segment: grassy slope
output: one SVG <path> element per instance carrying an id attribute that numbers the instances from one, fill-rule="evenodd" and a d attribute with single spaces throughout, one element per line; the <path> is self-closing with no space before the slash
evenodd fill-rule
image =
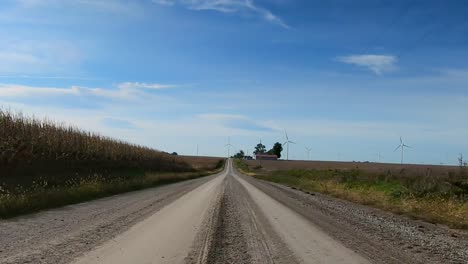
<path id="1" fill-rule="evenodd" d="M 351 201 L 371 206 L 435 223 L 447 224 L 449 227 L 468 229 L 468 197 L 463 189 L 426 188 L 406 186 L 397 178 L 387 179 L 373 175 L 363 175 L 364 173 L 357 170 L 290 170 L 266 172 L 250 169 L 242 160 L 235 163 L 241 171 L 257 178 L 270 181 L 305 190 L 323 193 Z M 444 185 L 443 181 L 438 185 Z"/>

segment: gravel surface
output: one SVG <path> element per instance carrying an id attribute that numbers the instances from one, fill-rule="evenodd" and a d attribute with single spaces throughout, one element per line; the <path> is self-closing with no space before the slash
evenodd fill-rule
<path id="1" fill-rule="evenodd" d="M 293 264 L 298 262 L 288 247 L 274 231 L 268 220 L 251 198 L 246 189 L 231 175 L 225 179 L 224 192 L 218 213 L 216 226 L 213 239 L 210 245 L 210 250 L 207 262 L 211 264 L 234 263 L 253 263 L 258 264 L 285 263 Z"/>
<path id="2" fill-rule="evenodd" d="M 129 228 L 202 184 L 212 180 L 215 176 L 201 178 L 134 192 L 123 194 L 43 212 L 6 220 L 0 220 L 0 263 L 68 263 L 76 257 L 102 243 L 111 239 Z"/>
<path id="3" fill-rule="evenodd" d="M 298 263 L 468 263 L 468 233 L 411 219 L 316 193 L 305 192 L 239 174 L 232 167 L 232 163 L 228 161 L 225 171 L 216 175 L 140 191 L 115 196 L 12 219 L 0 221 L 0 263 L 128 263 L 128 256 L 136 263 L 207 263 L 211 264 L 226 263 L 291 264 Z"/>
<path id="4" fill-rule="evenodd" d="M 366 206 L 357 204 L 328 196 L 294 189 L 281 185 L 251 178 L 246 176 L 241 177 L 246 180 L 281 203 L 307 218 L 310 222 L 319 227 L 331 236 L 340 241 L 348 247 L 365 256 L 374 263 L 468 263 L 468 232 L 453 230 L 446 227 L 415 220 Z"/>

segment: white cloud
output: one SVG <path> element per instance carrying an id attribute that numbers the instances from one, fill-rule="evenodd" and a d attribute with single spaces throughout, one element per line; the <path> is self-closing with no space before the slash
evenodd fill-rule
<path id="1" fill-rule="evenodd" d="M 246 119 L 248 118 L 242 115 L 226 114 L 209 113 L 205 114 L 201 114 L 197 117 L 208 120 L 221 121 L 236 119 Z"/>
<path id="2" fill-rule="evenodd" d="M 196 116 L 201 120 L 219 124 L 231 129 L 234 129 L 240 131 L 261 131 L 265 133 L 268 132 L 272 132 L 281 130 L 273 124 L 271 122 L 267 122 L 255 120 L 243 115 L 227 114 L 207 113 L 209 114 L 201 114 Z"/>
<path id="3" fill-rule="evenodd" d="M 77 96 L 94 96 L 115 99 L 130 100 L 148 97 L 148 94 L 143 92 L 142 89 L 163 89 L 177 86 L 173 85 L 156 84 L 138 83 L 132 83 L 128 82 L 117 85 L 117 89 L 94 88 L 73 86 L 69 88 L 46 87 L 11 84 L 0 84 L 0 97 L 21 97 L 44 96 L 64 96 L 68 95 Z"/>
<path id="4" fill-rule="evenodd" d="M 381 55 L 366 54 L 362 55 L 353 55 L 338 57 L 338 60 L 344 63 L 351 64 L 367 68 L 375 73 L 375 74 L 380 75 L 384 72 L 390 71 L 396 69 L 397 57 L 390 55 Z"/>
<path id="5" fill-rule="evenodd" d="M 118 84 L 118 88 L 123 89 L 154 89 L 156 90 L 165 89 L 179 87 L 176 85 L 163 84 L 153 83 L 149 83 L 131 82 L 126 82 Z"/>
<path id="6" fill-rule="evenodd" d="M 171 6 L 178 4 L 192 10 L 212 10 L 225 13 L 233 13 L 248 12 L 253 13 L 259 15 L 263 19 L 267 21 L 278 25 L 284 28 L 288 29 L 290 28 L 282 19 L 275 15 L 270 11 L 262 7 L 258 6 L 254 4 L 253 0 L 153 0 L 153 4 L 154 3 L 162 5 Z"/>
<path id="7" fill-rule="evenodd" d="M 130 11 L 133 7 L 131 1 L 113 0 L 65 0 L 67 1 L 59 0 L 16 0 L 20 7 L 30 8 L 41 7 L 53 5 L 70 6 L 80 6 L 92 8 L 96 10 L 108 11 L 118 13 L 126 13 Z"/>
<path id="8" fill-rule="evenodd" d="M 81 90 L 77 87 L 66 88 L 44 87 L 36 87 L 19 85 L 11 84 L 0 84 L 0 97 L 25 97 L 43 95 L 51 96 L 54 95 L 79 95 Z"/>

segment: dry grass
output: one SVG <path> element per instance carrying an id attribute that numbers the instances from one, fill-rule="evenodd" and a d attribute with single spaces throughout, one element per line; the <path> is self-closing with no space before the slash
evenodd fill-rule
<path id="1" fill-rule="evenodd" d="M 358 166 L 348 163 L 336 163 L 340 169 L 334 169 L 329 166 L 334 163 L 324 162 L 325 163 L 315 162 L 308 164 L 304 162 L 263 161 L 260 169 L 258 161 L 237 162 L 238 167 L 243 171 L 258 178 L 271 181 L 305 190 L 328 194 L 343 199 L 375 207 L 435 223 L 443 223 L 455 228 L 468 229 L 468 178 L 464 170 L 456 167 L 434 166 L 429 166 L 430 174 L 426 174 L 427 168 L 420 165 L 411 165 L 402 167 L 398 165 L 388 164 L 365 164 L 365 166 Z"/>

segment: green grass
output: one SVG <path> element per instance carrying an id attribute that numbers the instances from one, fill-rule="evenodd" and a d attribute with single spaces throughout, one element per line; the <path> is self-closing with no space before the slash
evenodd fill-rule
<path id="1" fill-rule="evenodd" d="M 236 165 L 241 171 L 257 178 L 308 191 L 319 192 L 343 199 L 371 206 L 435 223 L 445 224 L 454 228 L 468 229 L 468 190 L 463 175 L 454 177 L 452 182 L 435 178 L 429 178 L 389 177 L 385 175 L 377 175 L 356 170 L 291 170 L 267 172 L 260 169 L 249 168 L 243 161 L 236 161 Z"/>

